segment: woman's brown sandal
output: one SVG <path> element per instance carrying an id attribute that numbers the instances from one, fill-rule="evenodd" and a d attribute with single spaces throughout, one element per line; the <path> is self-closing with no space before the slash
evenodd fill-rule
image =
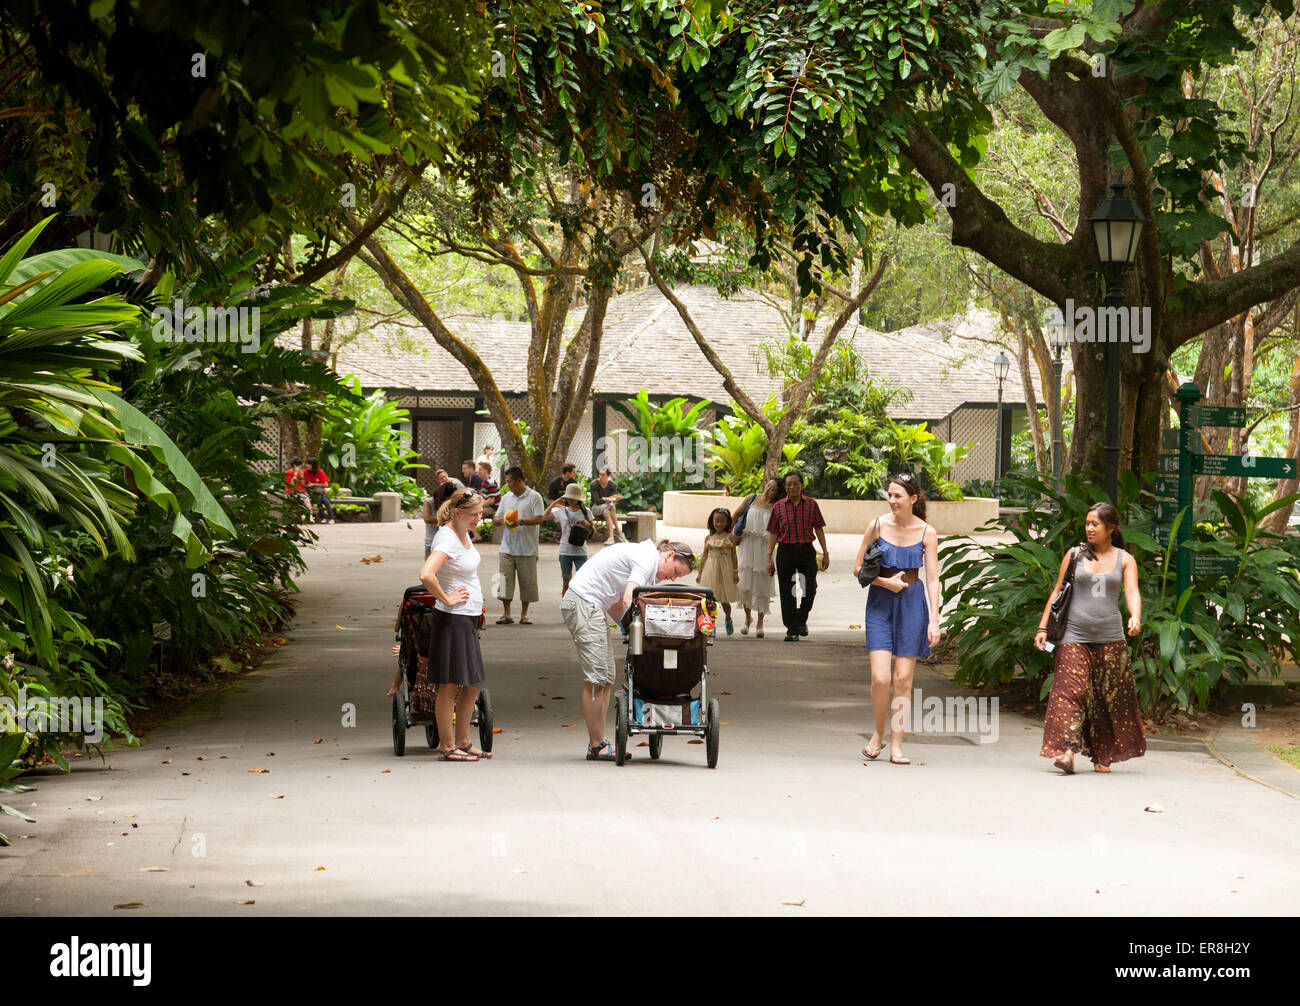
<path id="1" fill-rule="evenodd" d="M 474 749 L 470 743 L 466 745 L 457 747 L 456 749 L 477 759 L 490 759 L 493 755 L 489 752 L 478 749 Z"/>
<path id="2" fill-rule="evenodd" d="M 437 749 L 440 760 L 458 762 L 470 762 L 479 760 L 478 756 L 469 755 L 461 749 L 456 747 L 446 749 L 440 748 Z"/>

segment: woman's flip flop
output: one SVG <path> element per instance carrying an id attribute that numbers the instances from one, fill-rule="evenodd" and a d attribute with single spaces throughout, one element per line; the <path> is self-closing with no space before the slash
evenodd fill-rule
<path id="1" fill-rule="evenodd" d="M 875 760 L 879 757 L 883 750 L 883 745 L 875 749 L 873 754 L 869 747 L 863 747 L 862 752 L 863 756 L 870 760 Z"/>

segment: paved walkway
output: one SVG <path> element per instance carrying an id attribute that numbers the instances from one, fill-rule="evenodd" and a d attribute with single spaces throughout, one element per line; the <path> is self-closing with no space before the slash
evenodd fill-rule
<path id="1" fill-rule="evenodd" d="M 559 619 L 555 546 L 543 548 L 541 601 L 534 626 L 487 627 L 482 641 L 500 727 L 493 761 L 457 765 L 436 761 L 412 729 L 405 759 L 392 756 L 388 700 L 393 614 L 422 557 L 422 528 L 399 524 L 324 526 L 287 643 L 255 674 L 158 730 L 144 748 L 78 760 L 71 775 L 40 775 L 36 792 L 13 797 L 38 823 L 8 822 L 16 847 L 0 852 L 0 912 L 113 915 L 115 905 L 139 902 L 143 914 L 549 913 L 890 914 L 1292 914 L 1300 891 L 1300 861 L 1294 856 L 1300 801 L 1240 776 L 1197 744 L 1153 738 L 1147 758 L 1118 765 L 1112 775 L 1062 776 L 1037 755 L 1041 729 L 1015 714 L 1001 712 L 996 743 L 969 734 L 917 734 L 906 741 L 913 766 L 867 763 L 857 754 L 870 730 L 861 624 L 862 593 L 849 574 L 852 550 L 832 541 L 832 569 L 823 575 L 807 641 L 785 645 L 778 635 L 721 638 L 708 656 L 726 720 L 718 769 L 705 768 L 703 747 L 670 738 L 657 764 L 639 747 L 626 767 L 586 762 L 572 649 Z M 916 680 L 926 697 L 953 694 L 945 679 L 923 667 Z M 485 583 L 495 569 L 495 546 L 485 547 Z M 346 705 L 355 704 L 356 725 L 341 725 Z"/>

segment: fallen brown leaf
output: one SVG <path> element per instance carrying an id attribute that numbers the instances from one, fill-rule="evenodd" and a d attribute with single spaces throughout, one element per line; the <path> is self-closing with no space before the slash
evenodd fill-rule
<path id="1" fill-rule="evenodd" d="M 206 756 L 196 756 L 196 760 L 206 760 Z"/>
<path id="2" fill-rule="evenodd" d="M 542 704 L 537 704 L 532 708 L 537 709 L 543 709 L 546 707 Z"/>
<path id="3" fill-rule="evenodd" d="M 380 772 L 382 773 L 380 774 L 391 773 L 391 769 L 385 769 Z"/>
<path id="4" fill-rule="evenodd" d="M 186 772 L 181 772 L 182 776 L 188 776 L 192 773 Z"/>
<path id="5" fill-rule="evenodd" d="M 326 868 L 322 866 L 315 868 L 315 872 L 321 872 L 326 870 Z"/>
<path id="6" fill-rule="evenodd" d="M 564 696 L 553 696 L 552 699 L 553 701 L 560 700 L 564 700 L 567 698 Z"/>
<path id="7" fill-rule="evenodd" d="M 123 816 L 128 819 L 132 819 L 137 817 L 139 815 L 133 814 L 127 814 Z"/>
<path id="8" fill-rule="evenodd" d="M 269 774 L 269 770 L 261 767 L 246 770 L 250 773 L 264 773 Z"/>
<path id="9" fill-rule="evenodd" d="M 802 899 L 798 901 L 783 901 L 782 904 L 788 906 L 798 907 L 802 907 L 806 904 L 806 899 Z"/>
<path id="10" fill-rule="evenodd" d="M 720 725 L 731 725 L 731 721 L 723 721 L 719 720 Z"/>
<path id="11" fill-rule="evenodd" d="M 264 886 L 263 883 L 257 881 L 251 880 L 246 880 L 245 882 L 247 886 L 252 887 L 259 887 Z"/>
<path id="12" fill-rule="evenodd" d="M 642 741 L 635 746 L 640 747 L 648 747 L 650 742 L 646 741 Z"/>
<path id="13" fill-rule="evenodd" d="M 312 742 L 315 744 L 319 744 L 323 742 L 323 738 L 322 737 L 318 737 Z"/>
<path id="14" fill-rule="evenodd" d="M 170 764 L 173 762 L 173 758 L 169 758 L 162 761 L 161 764 Z"/>
<path id="15" fill-rule="evenodd" d="M 128 902 L 130 903 L 115 904 L 113 909 L 136 909 L 145 907 L 144 903 L 136 902 Z"/>
<path id="16" fill-rule="evenodd" d="M 255 900 L 239 900 L 235 902 L 240 905 L 248 906 L 255 905 Z"/>
<path id="17" fill-rule="evenodd" d="M 703 740 L 696 738 L 688 741 L 689 744 L 703 744 L 704 742 Z"/>
<path id="18" fill-rule="evenodd" d="M 493 729 L 493 733 L 498 734 L 503 732 L 503 728 L 494 727 Z"/>
<path id="19" fill-rule="evenodd" d="M 563 727 L 572 727 L 576 725 L 576 723 L 565 723 L 560 725 Z"/>
<path id="20" fill-rule="evenodd" d="M 139 872 L 171 872 L 173 868 L 169 867 L 153 866 L 144 866 L 146 867 L 141 867 Z"/>
<path id="21" fill-rule="evenodd" d="M 283 795 L 271 795 L 270 799 L 283 799 L 286 797 Z"/>
<path id="22" fill-rule="evenodd" d="M 274 752 L 267 752 L 265 756 L 270 757 L 276 756 Z"/>

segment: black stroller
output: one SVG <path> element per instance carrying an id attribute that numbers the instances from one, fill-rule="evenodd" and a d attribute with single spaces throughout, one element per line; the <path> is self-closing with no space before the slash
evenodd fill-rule
<path id="1" fill-rule="evenodd" d="M 716 768 L 721 728 L 719 699 L 707 697 L 707 647 L 712 644 L 712 634 L 703 630 L 704 615 L 710 622 L 717 608 L 709 588 L 672 584 L 635 588 L 628 621 L 640 619 L 644 628 L 640 653 L 634 653 L 635 629 L 629 643 L 625 667 L 626 689 L 616 693 L 616 765 L 625 764 L 629 735 L 647 734 L 651 759 L 659 760 L 664 736 L 684 735 L 705 738 L 708 768 Z M 693 694 L 698 684 L 698 698 Z"/>
<path id="2" fill-rule="evenodd" d="M 403 673 L 401 687 L 393 698 L 392 713 L 393 745 L 394 755 L 401 757 L 405 754 L 406 732 L 412 725 L 424 724 L 427 743 L 431 749 L 439 746 L 439 736 L 434 714 L 436 685 L 427 681 L 428 656 L 435 599 L 422 584 L 406 588 L 399 610 L 396 623 L 396 638 L 400 645 L 398 661 Z M 493 741 L 493 710 L 489 690 L 483 686 L 478 695 L 470 725 L 478 728 L 480 749 L 491 753 Z M 482 630 L 485 614 L 480 613 L 477 627 Z"/>

